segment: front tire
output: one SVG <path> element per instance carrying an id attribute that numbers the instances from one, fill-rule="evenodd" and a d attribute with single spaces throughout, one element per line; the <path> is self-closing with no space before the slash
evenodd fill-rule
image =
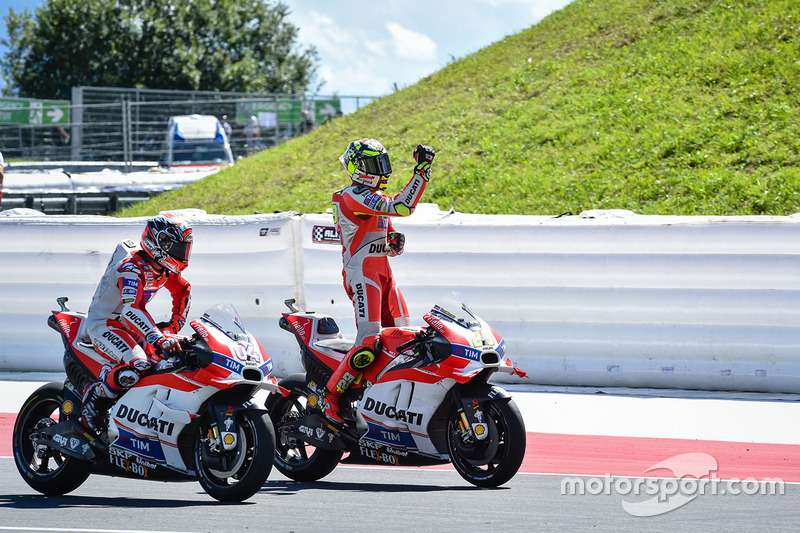
<path id="1" fill-rule="evenodd" d="M 343 451 L 328 450 L 315 447 L 295 438 L 289 436 L 282 430 L 282 426 L 313 412 L 313 408 L 309 406 L 308 399 L 310 395 L 306 385 L 304 374 L 296 374 L 282 380 L 279 384 L 290 391 L 289 395 L 285 397 L 279 394 L 271 394 L 267 401 L 267 406 L 277 433 L 275 464 L 276 468 L 284 475 L 292 480 L 304 482 L 319 480 L 331 473 L 339 463 L 343 455 Z"/>
<path id="2" fill-rule="evenodd" d="M 208 494 L 219 501 L 230 502 L 238 502 L 246 500 L 259 491 L 266 481 L 272 468 L 272 459 L 275 453 L 275 435 L 274 428 L 267 413 L 253 411 L 242 411 L 237 418 L 238 430 L 236 450 L 224 451 L 209 436 L 210 424 L 208 420 L 200 424 L 199 432 L 195 445 L 195 462 L 200 484 Z"/>
<path id="3" fill-rule="evenodd" d="M 448 448 L 451 460 L 456 470 L 465 480 L 479 487 L 497 487 L 509 481 L 518 471 L 524 458 L 526 446 L 526 434 L 523 418 L 513 400 L 494 402 L 488 403 L 484 409 L 490 434 L 484 441 L 479 441 L 472 436 L 460 431 L 457 413 L 452 414 L 448 423 Z"/>
<path id="4" fill-rule="evenodd" d="M 32 440 L 33 433 L 58 422 L 63 402 L 62 393 L 64 383 L 54 382 L 42 386 L 33 393 L 24 404 L 16 420 L 13 432 L 13 448 L 15 463 L 23 479 L 31 488 L 45 495 L 64 495 L 78 488 L 90 475 L 90 466 L 87 462 L 62 454 L 44 445 L 36 446 Z"/>

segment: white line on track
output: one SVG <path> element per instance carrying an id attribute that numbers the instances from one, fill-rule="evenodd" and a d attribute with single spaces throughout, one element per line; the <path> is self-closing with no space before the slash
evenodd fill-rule
<path id="1" fill-rule="evenodd" d="M 185 531 L 159 531 L 155 532 L 151 529 L 146 530 L 138 529 L 77 529 L 73 527 L 26 527 L 14 526 L 12 527 L 0 526 L 0 531 L 59 531 L 67 533 L 192 533 Z"/>

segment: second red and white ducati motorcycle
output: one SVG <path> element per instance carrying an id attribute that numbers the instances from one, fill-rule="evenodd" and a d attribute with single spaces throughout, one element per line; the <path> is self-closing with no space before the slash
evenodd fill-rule
<path id="1" fill-rule="evenodd" d="M 348 461 L 401 465 L 452 463 L 462 477 L 476 486 L 496 487 L 510 480 L 518 471 L 526 452 L 526 435 L 523 418 L 513 400 L 505 390 L 487 381 L 496 372 L 526 376 L 505 354 L 504 340 L 486 322 L 472 312 L 458 294 L 452 294 L 433 307 L 424 317 L 427 328 L 383 328 L 380 337 L 380 352 L 375 361 L 342 397 L 343 415 L 347 424 L 344 428 L 331 425 L 321 413 L 324 385 L 354 341 L 345 341 L 332 317 L 312 312 L 302 312 L 294 306 L 294 300 L 285 301 L 291 312 L 283 314 L 279 325 L 296 336 L 306 373 L 289 376 L 279 382 L 289 395 L 271 394 L 266 403 L 276 431 L 276 468 L 289 478 L 300 481 L 318 480 L 331 472 L 348 452 Z"/>
<path id="2" fill-rule="evenodd" d="M 144 377 L 115 402 L 109 413 L 107 430 L 97 434 L 86 429 L 79 419 L 81 408 L 81 390 L 95 379 L 82 363 L 82 359 L 96 357 L 94 347 L 80 342 L 78 332 L 86 314 L 68 310 L 65 298 L 58 298 L 61 308 L 49 317 L 48 324 L 60 334 L 65 347 L 64 362 L 67 380 L 43 385 L 28 398 L 17 417 L 13 437 L 14 458 L 20 474 L 32 488 L 46 495 L 63 495 L 76 489 L 92 474 L 165 481 L 198 481 L 209 495 L 220 501 L 243 501 L 259 491 L 271 471 L 275 442 L 274 429 L 267 413 L 253 397 L 261 389 L 274 392 L 278 388 L 271 374 L 273 362 L 260 344 L 244 327 L 234 308 L 228 304 L 218 304 L 190 324 L 195 334 L 182 341 L 183 351 L 180 361 Z"/>

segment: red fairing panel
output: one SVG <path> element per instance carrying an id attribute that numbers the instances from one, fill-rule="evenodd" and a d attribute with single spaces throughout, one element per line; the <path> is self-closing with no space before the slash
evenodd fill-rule
<path id="1" fill-rule="evenodd" d="M 75 341 L 81 324 L 83 320 L 83 317 L 72 315 L 74 314 L 59 312 L 52 312 L 57 321 L 62 331 L 65 335 L 70 345 Z"/>

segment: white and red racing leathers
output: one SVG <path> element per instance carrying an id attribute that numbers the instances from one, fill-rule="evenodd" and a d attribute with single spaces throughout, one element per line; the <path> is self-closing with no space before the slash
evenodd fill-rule
<path id="1" fill-rule="evenodd" d="M 174 274 L 167 271 L 157 272 L 145 258 L 145 252 L 137 248 L 131 240 L 118 246 L 98 286 L 88 310 L 83 334 L 84 340 L 91 342 L 100 357 L 95 363 L 84 361 L 92 372 L 105 384 L 112 396 L 131 386 L 137 381 L 139 376 L 147 372 L 155 361 L 151 361 L 143 348 L 144 343 L 153 344 L 166 333 L 177 333 L 184 324 L 190 301 L 190 283 L 179 274 Z M 163 286 L 172 294 L 172 320 L 161 331 L 145 306 Z"/>
<path id="2" fill-rule="evenodd" d="M 390 217 L 410 215 L 417 205 L 428 181 L 421 175 L 416 173 L 398 195 L 390 196 L 378 190 L 355 184 L 334 193 L 332 198 L 334 219 L 343 249 L 343 276 L 345 290 L 354 304 L 357 329 L 356 348 L 368 337 L 378 336 L 381 327 L 410 325 L 409 313 L 403 295 L 396 285 L 388 260 L 389 249 L 387 241 L 388 233 L 394 231 Z"/>

